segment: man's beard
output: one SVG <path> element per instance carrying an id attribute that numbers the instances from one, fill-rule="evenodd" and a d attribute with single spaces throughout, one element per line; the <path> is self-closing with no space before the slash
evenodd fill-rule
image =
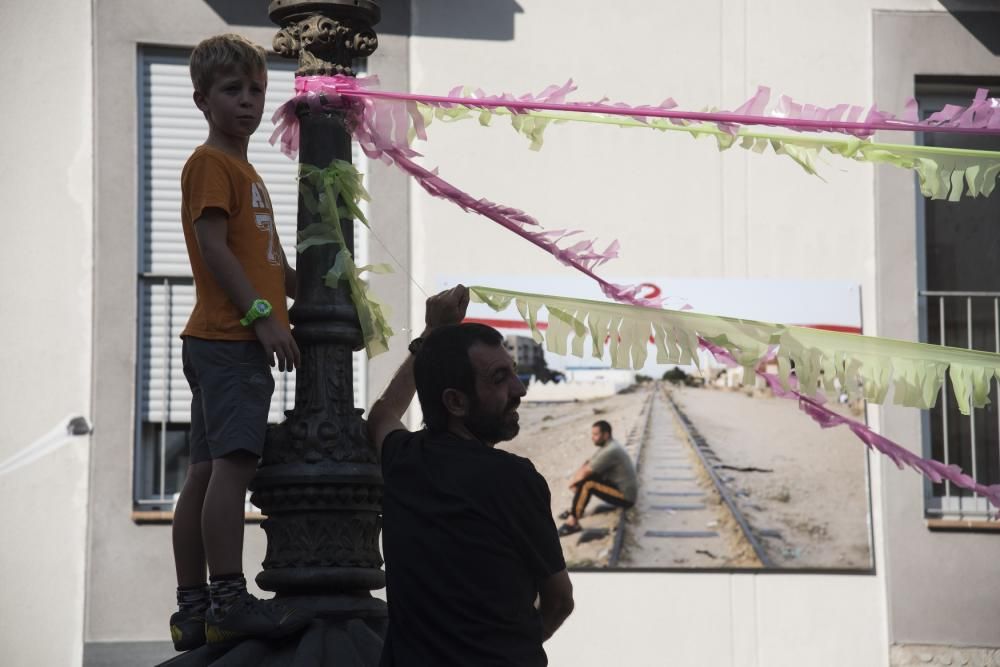
<path id="1" fill-rule="evenodd" d="M 481 441 L 492 444 L 513 439 L 519 433 L 519 425 L 518 421 L 510 419 L 510 413 L 520 405 L 520 399 L 516 399 L 507 404 L 501 414 L 489 414 L 482 411 L 478 399 L 474 399 L 468 416 L 464 422 L 466 428 Z"/>

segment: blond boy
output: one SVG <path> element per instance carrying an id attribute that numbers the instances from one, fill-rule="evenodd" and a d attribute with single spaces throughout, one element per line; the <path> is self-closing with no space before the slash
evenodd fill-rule
<path id="1" fill-rule="evenodd" d="M 270 367 L 289 372 L 300 364 L 300 353 L 290 331 L 285 299 L 295 295 L 296 278 L 278 241 L 270 199 L 261 179 L 247 159 L 248 140 L 261 122 L 267 83 L 265 51 L 238 35 L 222 35 L 204 40 L 193 51 L 190 62 L 194 102 L 208 121 L 208 138 L 189 158 L 182 171 L 182 224 L 196 289 L 196 303 L 183 334 L 183 369 L 192 391 L 190 466 L 174 512 L 173 545 L 178 585 L 178 610 L 169 621 L 176 650 L 190 650 L 206 643 L 220 643 L 251 637 L 277 638 L 297 632 L 309 622 L 309 616 L 271 601 L 261 601 L 247 593 L 242 564 L 245 494 L 261 456 L 274 381 Z"/>

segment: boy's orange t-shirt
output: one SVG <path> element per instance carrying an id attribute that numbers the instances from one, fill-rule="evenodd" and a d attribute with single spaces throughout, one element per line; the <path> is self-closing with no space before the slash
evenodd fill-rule
<path id="1" fill-rule="evenodd" d="M 261 298 L 266 299 L 272 306 L 272 317 L 289 326 L 285 289 L 284 263 L 269 196 L 262 180 L 250 163 L 204 144 L 195 149 L 183 168 L 181 179 L 182 191 L 182 223 L 186 246 L 194 278 L 196 297 L 194 308 L 186 326 L 181 335 L 213 340 L 256 340 L 253 328 L 242 326 L 239 321 L 245 314 L 239 311 L 216 281 L 202 258 L 195 234 L 195 221 L 209 208 L 221 209 L 228 216 L 227 243 Z"/>

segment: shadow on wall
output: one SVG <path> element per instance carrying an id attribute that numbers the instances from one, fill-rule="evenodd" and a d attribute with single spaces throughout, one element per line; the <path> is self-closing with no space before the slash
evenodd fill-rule
<path id="1" fill-rule="evenodd" d="M 514 15 L 525 11 L 516 0 L 440 0 L 422 1 L 418 0 L 413 3 L 412 34 L 431 37 L 449 37 L 469 39 L 508 41 L 514 38 Z M 390 0 L 384 3 L 384 16 L 392 5 L 406 4 L 406 0 Z"/>
<path id="2" fill-rule="evenodd" d="M 945 9 L 978 41 L 994 55 L 1000 55 L 1000 9 L 995 0 L 940 0 Z"/>
<path id="3" fill-rule="evenodd" d="M 448 37 L 487 40 L 512 40 L 514 36 L 514 15 L 525 12 L 516 0 L 377 0 L 381 8 L 382 19 L 376 27 L 377 33 L 405 35 L 409 34 L 433 37 Z M 225 21 L 232 25 L 267 27 L 275 26 L 268 16 L 268 0 L 204 0 L 209 7 Z"/>
<path id="4" fill-rule="evenodd" d="M 268 15 L 268 7 L 269 3 L 265 0 L 205 0 L 206 4 L 227 23 L 231 25 L 265 27 L 274 26 Z"/>

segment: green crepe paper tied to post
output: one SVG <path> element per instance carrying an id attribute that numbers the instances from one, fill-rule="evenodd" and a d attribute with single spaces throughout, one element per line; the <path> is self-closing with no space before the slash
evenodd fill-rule
<path id="1" fill-rule="evenodd" d="M 894 404 L 925 409 L 932 408 L 948 374 L 959 410 L 964 414 L 990 403 L 988 396 L 992 379 L 1000 375 L 1000 354 L 695 313 L 526 293 L 476 286 L 470 288 L 473 298 L 500 312 L 513 302 L 538 343 L 544 341 L 548 350 L 556 354 L 583 357 L 586 338 L 590 336 L 591 354 L 602 359 L 606 345 L 613 367 L 640 369 L 646 362 L 650 337 L 655 341 L 658 364 L 698 365 L 699 338 L 726 350 L 746 371 L 743 378 L 750 379 L 759 365 L 775 356 L 782 386 L 788 391 L 793 367 L 800 391 L 811 397 L 820 385 L 828 393 L 846 392 L 853 398 L 861 397 L 873 403 L 884 403 L 890 388 L 894 388 Z M 543 337 L 538 326 L 538 312 L 544 307 L 548 312 L 547 332 Z"/>
<path id="2" fill-rule="evenodd" d="M 300 192 L 303 203 L 310 212 L 321 216 L 322 221 L 310 225 L 299 233 L 297 249 L 300 253 L 311 247 L 333 243 L 340 246 L 334 264 L 324 276 L 324 284 L 335 289 L 343 279 L 348 282 L 352 299 L 357 310 L 367 354 L 371 358 L 388 350 L 388 342 L 394 332 L 387 322 L 387 308 L 372 295 L 367 284 L 361 277 L 365 272 L 383 274 L 393 271 L 388 264 L 380 264 L 357 267 L 347 245 L 341 226 L 341 219 L 357 219 L 368 227 L 368 221 L 359 207 L 359 202 L 371 200 L 363 185 L 362 176 L 350 162 L 335 159 L 327 168 L 304 164 L 300 165 Z"/>
<path id="3" fill-rule="evenodd" d="M 1000 174 L 1000 152 L 914 145 L 877 143 L 869 139 L 807 135 L 786 135 L 740 128 L 735 134 L 721 130 L 713 123 L 677 124 L 666 119 L 650 118 L 641 119 L 567 112 L 527 111 L 514 113 L 502 108 L 473 109 L 456 105 L 448 108 L 416 103 L 425 127 L 437 120 L 447 123 L 476 118 L 482 126 L 489 126 L 494 116 L 509 116 L 514 130 L 530 140 L 530 150 L 539 151 L 544 144 L 544 130 L 552 123 L 580 122 L 685 133 L 695 138 L 714 137 L 721 152 L 736 146 L 760 154 L 771 148 L 776 155 L 784 155 L 797 163 L 808 173 L 823 179 L 816 168 L 824 152 L 860 162 L 890 165 L 917 173 L 922 195 L 931 199 L 957 201 L 965 194 L 972 197 L 990 195 Z M 471 89 L 462 89 L 462 97 L 470 97 Z M 416 139 L 416 132 L 411 126 L 410 141 Z"/>

